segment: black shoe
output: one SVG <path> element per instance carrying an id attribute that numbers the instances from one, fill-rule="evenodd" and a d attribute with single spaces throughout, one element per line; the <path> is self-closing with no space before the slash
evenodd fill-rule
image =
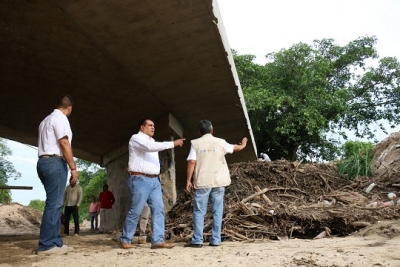
<path id="1" fill-rule="evenodd" d="M 218 247 L 220 245 L 218 244 L 209 243 L 209 246 L 216 247 Z"/>
<path id="2" fill-rule="evenodd" d="M 203 245 L 202 244 L 198 244 L 188 243 L 183 246 L 185 247 L 200 248 L 202 248 Z"/>

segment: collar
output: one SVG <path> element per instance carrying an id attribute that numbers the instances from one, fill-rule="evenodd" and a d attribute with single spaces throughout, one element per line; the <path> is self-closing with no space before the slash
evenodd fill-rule
<path id="1" fill-rule="evenodd" d="M 142 136 L 144 138 L 148 138 L 149 140 L 153 140 L 153 138 L 149 136 L 146 134 L 145 134 L 141 131 L 139 131 L 138 134 Z"/>

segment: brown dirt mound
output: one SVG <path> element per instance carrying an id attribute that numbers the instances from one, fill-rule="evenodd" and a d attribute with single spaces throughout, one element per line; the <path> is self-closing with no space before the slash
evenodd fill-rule
<path id="1" fill-rule="evenodd" d="M 41 212 L 32 208 L 28 206 L 24 206 L 18 203 L 12 203 L 8 205 L 0 205 L 0 223 L 1 235 L 12 235 L 31 234 L 38 233 L 41 221 L 42 216 Z"/>

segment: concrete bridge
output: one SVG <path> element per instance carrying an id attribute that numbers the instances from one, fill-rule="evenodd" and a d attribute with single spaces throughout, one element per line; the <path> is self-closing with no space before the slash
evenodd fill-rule
<path id="1" fill-rule="evenodd" d="M 108 183 L 117 198 L 115 228 L 120 229 L 130 201 L 126 186 L 127 144 L 130 136 L 138 131 L 138 122 L 143 118 L 150 118 L 155 122 L 156 128 L 155 140 L 161 141 L 184 137 L 188 140 L 183 147 L 161 153 L 163 164 L 165 202 L 168 209 L 183 189 L 186 178 L 186 159 L 190 146 L 190 139 L 197 138 L 197 122 L 203 118 L 213 121 L 216 136 L 226 139 L 229 143 L 237 143 L 245 136 L 250 137 L 251 141 L 246 149 L 239 153 L 227 156 L 229 162 L 256 160 L 256 149 L 239 81 L 216 2 L 211 0 L 153 0 L 149 1 L 129 0 L 94 0 L 88 1 L 68 0 L 10 0 L 0 2 L 0 136 L 27 144 L 37 146 L 37 129 L 41 120 L 53 110 L 56 98 L 66 92 L 74 98 L 75 104 L 70 120 L 74 136 L 72 143 L 75 157 L 95 162 L 108 169 Z"/>

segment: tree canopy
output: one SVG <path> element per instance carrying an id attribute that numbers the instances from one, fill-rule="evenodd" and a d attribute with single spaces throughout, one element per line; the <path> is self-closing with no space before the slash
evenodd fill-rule
<path id="1" fill-rule="evenodd" d="M 345 129 L 353 131 L 357 137 L 374 138 L 375 134 L 369 127 L 371 123 L 386 119 L 393 128 L 400 120 L 397 114 L 400 101 L 400 62 L 394 57 L 379 58 L 375 48 L 377 38 L 365 36 L 350 42 L 344 46 L 335 45 L 333 39 L 315 40 L 312 45 L 298 43 L 287 49 L 283 49 L 278 52 L 266 54 L 268 61 L 264 66 L 253 63 L 254 55 L 239 55 L 233 50 L 235 63 L 241 83 L 258 151 L 266 151 L 272 159 L 284 158 L 292 160 L 309 156 L 327 160 L 336 158 L 340 149 L 339 137 L 332 138 L 329 133 L 336 133 L 347 139 Z M 368 66 L 374 59 L 377 63 L 376 67 Z M 380 125 L 381 129 L 386 132 L 384 126 Z"/>
<path id="2" fill-rule="evenodd" d="M 5 140 L 1 138 L 0 139 L 0 185 L 6 185 L 9 179 L 18 179 L 21 175 L 20 173 L 16 171 L 12 163 L 5 158 L 7 156 L 13 155 L 10 149 L 7 145 Z M 9 203 L 10 203 L 12 199 L 10 190 L 0 190 L 0 203 L 4 204 Z"/>
<path id="3" fill-rule="evenodd" d="M 106 169 L 102 168 L 98 165 L 94 163 L 80 159 L 76 159 L 77 167 L 79 171 L 79 184 L 81 185 L 83 192 L 83 199 L 79 210 L 80 218 L 90 219 L 88 213 L 89 207 L 93 197 L 95 197 L 98 201 L 98 197 L 103 188 L 103 186 L 107 180 L 107 176 Z"/>

